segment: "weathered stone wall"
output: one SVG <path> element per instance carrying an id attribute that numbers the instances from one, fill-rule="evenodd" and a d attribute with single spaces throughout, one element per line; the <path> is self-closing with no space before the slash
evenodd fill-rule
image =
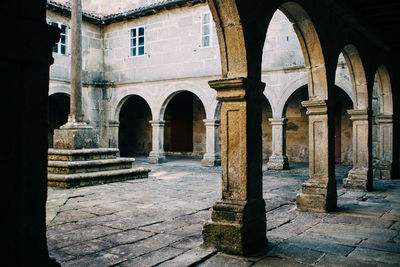
<path id="1" fill-rule="evenodd" d="M 118 117 L 123 99 L 130 95 L 140 95 L 151 108 L 152 120 L 162 120 L 168 98 L 182 90 L 190 91 L 198 97 L 205 109 L 205 120 L 218 118 L 216 109 L 217 105 L 215 90 L 211 89 L 206 82 L 221 77 L 221 67 L 218 46 L 201 47 L 201 15 L 209 10 L 207 4 L 199 4 L 194 6 L 179 8 L 161 12 L 155 15 L 111 24 L 104 26 L 96 26 L 83 22 L 83 61 L 84 75 L 83 102 L 85 109 L 85 118 L 94 126 L 99 128 L 102 146 L 118 147 Z M 262 79 L 266 84 L 264 94 L 271 106 L 263 114 L 263 157 L 266 161 L 271 154 L 271 126 L 267 118 L 282 118 L 286 103 L 293 93 L 308 82 L 307 71 L 304 66 L 304 58 L 296 35 L 291 24 L 282 12 L 277 11 L 270 23 L 263 51 Z M 287 150 L 290 161 L 307 161 L 307 138 L 293 129 L 302 129 L 308 119 L 299 113 L 300 101 L 289 109 L 293 116 L 288 122 Z M 58 92 L 69 92 L 69 56 L 55 55 L 55 62 L 51 70 L 50 94 Z M 130 29 L 138 26 L 145 26 L 145 56 L 129 57 Z M 205 142 L 204 123 L 197 118 L 193 122 L 194 135 L 193 140 L 194 154 L 204 153 Z M 344 59 L 340 57 L 336 84 L 337 82 L 351 96 L 351 84 L 345 64 L 341 64 Z M 62 22 L 67 24 L 70 19 L 48 11 L 48 19 Z M 165 150 L 169 149 L 170 126 L 168 122 L 165 127 Z M 99 9 L 106 2 L 98 2 Z M 108 83 L 101 83 L 104 79 Z M 89 0 L 83 3 L 89 4 Z"/>
<path id="2" fill-rule="evenodd" d="M 105 66 L 106 80 L 117 83 L 140 82 L 152 80 L 175 79 L 189 77 L 194 77 L 220 74 L 221 66 L 220 68 L 219 49 L 216 47 L 200 47 L 201 41 L 201 14 L 208 11 L 206 4 L 192 8 L 186 7 L 162 12 L 154 16 L 140 18 L 135 20 L 117 23 L 106 26 L 104 30 L 105 34 Z M 129 39 L 130 29 L 139 26 L 145 26 L 145 55 L 133 57 L 129 57 Z"/>

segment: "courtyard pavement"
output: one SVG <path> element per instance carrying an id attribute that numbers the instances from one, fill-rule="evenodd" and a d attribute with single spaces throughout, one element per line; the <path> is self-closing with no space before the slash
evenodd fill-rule
<path id="1" fill-rule="evenodd" d="M 301 184 L 307 179 L 308 165 L 293 165 L 290 171 L 264 171 L 264 196 L 266 203 L 267 229 L 268 245 L 263 254 L 252 257 L 242 257 L 227 255 L 202 246 L 202 226 L 210 218 L 211 208 L 215 201 L 220 199 L 221 191 L 220 167 L 201 167 L 198 160 L 174 159 L 162 164 L 147 164 L 144 158 L 137 158 L 134 166 L 151 167 L 150 178 L 74 189 L 61 189 L 49 188 L 47 206 L 47 235 L 50 254 L 63 266 L 246 266 L 400 266 L 400 180 L 374 182 L 374 192 L 354 192 L 343 190 L 342 181 L 348 171 L 347 167 L 339 166 L 336 171 L 338 186 L 338 211 L 329 213 L 296 212 L 295 197 L 301 190 Z"/>

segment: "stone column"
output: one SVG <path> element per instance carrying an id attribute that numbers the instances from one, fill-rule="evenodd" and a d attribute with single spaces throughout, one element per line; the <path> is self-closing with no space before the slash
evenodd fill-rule
<path id="1" fill-rule="evenodd" d="M 165 162 L 164 141 L 164 131 L 165 121 L 161 120 L 158 120 L 154 121 L 150 121 L 150 122 L 152 126 L 152 150 L 149 155 L 148 160 L 149 163 L 161 163 Z"/>
<path id="2" fill-rule="evenodd" d="M 378 114 L 375 119 L 377 125 L 378 131 L 378 156 L 379 160 L 377 163 L 376 170 L 375 170 L 377 178 L 382 179 L 391 179 L 392 166 L 393 152 L 393 120 L 392 115 L 384 114 Z"/>
<path id="3" fill-rule="evenodd" d="M 99 141 L 99 137 L 96 131 L 83 120 L 84 116 L 82 106 L 82 38 L 81 34 L 82 18 L 82 9 L 81 0 L 72 0 L 71 17 L 71 86 L 70 109 L 70 113 L 68 117 L 68 121 L 65 125 L 61 126 L 59 130 L 55 130 L 54 135 L 53 147 L 57 149 L 71 149 L 94 148 L 98 147 Z"/>
<path id="4" fill-rule="evenodd" d="M 221 251 L 228 253 L 244 255 L 252 253 L 262 249 L 266 243 L 266 226 L 265 203 L 262 193 L 262 147 L 261 124 L 261 105 L 262 91 L 265 85 L 259 81 L 251 81 L 244 78 L 235 78 L 210 81 L 209 85 L 217 91 L 217 99 L 221 101 L 221 158 L 222 180 L 222 199 L 214 204 L 210 221 L 205 224 L 203 230 L 203 238 L 205 245 L 214 247 Z"/>
<path id="5" fill-rule="evenodd" d="M 209 120 L 205 119 L 207 120 L 203 120 L 205 124 L 206 130 L 206 152 L 201 162 L 202 167 L 203 166 L 207 166 L 211 167 L 214 166 L 218 166 L 221 164 L 221 160 L 220 155 L 218 149 L 218 129 L 220 124 L 220 120 Z"/>
<path id="6" fill-rule="evenodd" d="M 82 97 L 82 28 L 82 9 L 81 0 L 72 0 L 71 17 L 71 70 L 70 68 L 71 76 L 71 86 L 70 107 L 69 122 L 72 123 L 76 122 L 78 123 L 83 122 Z"/>
<path id="7" fill-rule="evenodd" d="M 354 110 L 348 110 L 348 113 L 352 116 L 350 118 L 353 122 L 353 167 L 348 174 L 348 178 L 343 180 L 343 186 L 348 189 L 357 190 L 371 190 L 373 185 L 373 181 L 371 165 L 372 164 L 371 159 L 370 146 L 369 138 L 370 140 L 370 124 L 371 112 L 365 109 L 361 110 L 356 109 Z"/>
<path id="8" fill-rule="evenodd" d="M 289 169 L 289 164 L 288 159 L 286 155 L 286 126 L 287 118 L 270 118 L 269 120 L 272 126 L 272 154 L 269 158 L 267 165 L 267 169 L 280 170 L 284 170 Z"/>
<path id="9" fill-rule="evenodd" d="M 307 109 L 307 113 L 309 122 L 309 179 L 302 186 L 302 193 L 298 194 L 296 200 L 298 210 L 324 212 L 336 209 L 337 199 L 336 183 L 335 179 L 333 154 L 329 157 L 329 139 L 333 133 L 328 127 L 328 107 L 325 100 L 311 100 L 307 101 L 303 101 L 302 104 Z"/>

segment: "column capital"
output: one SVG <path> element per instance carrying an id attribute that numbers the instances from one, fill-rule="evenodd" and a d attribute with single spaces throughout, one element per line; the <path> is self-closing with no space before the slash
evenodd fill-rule
<path id="1" fill-rule="evenodd" d="M 249 96 L 254 96 L 261 95 L 265 87 L 265 83 L 261 82 L 261 80 L 257 80 L 249 79 L 242 77 L 235 78 L 229 78 L 209 81 L 209 86 L 217 91 L 217 100 L 223 101 L 242 100 Z M 251 90 L 247 89 L 251 88 Z"/>
<path id="2" fill-rule="evenodd" d="M 111 120 L 108 121 L 108 126 L 111 127 L 119 127 L 120 123 L 119 121 Z"/>
<path id="3" fill-rule="evenodd" d="M 288 119 L 286 118 L 269 118 L 268 120 L 270 121 L 271 125 L 282 125 L 286 124 L 286 123 Z"/>
<path id="4" fill-rule="evenodd" d="M 375 122 L 378 124 L 388 124 L 393 123 L 393 115 L 391 114 L 377 114 L 375 118 Z"/>
<path id="5" fill-rule="evenodd" d="M 365 109 L 350 109 L 352 110 L 347 110 L 347 112 L 350 116 L 351 114 L 350 120 L 354 121 L 359 120 L 367 120 L 369 115 L 373 114 L 372 113 L 371 110 Z"/>
<path id="6" fill-rule="evenodd" d="M 307 108 L 307 110 L 306 114 L 309 115 L 318 115 L 327 114 L 328 109 L 327 104 L 327 100 L 313 99 L 312 100 L 304 101 L 301 102 L 302 106 L 306 108 Z"/>
<path id="7" fill-rule="evenodd" d="M 203 121 L 206 127 L 207 126 L 219 126 L 220 124 L 220 120 L 216 119 L 204 119 Z"/>
<path id="8" fill-rule="evenodd" d="M 149 122 L 153 127 L 155 126 L 156 128 L 156 126 L 160 127 L 164 127 L 165 125 L 165 121 L 163 120 L 153 120 L 149 121 Z"/>

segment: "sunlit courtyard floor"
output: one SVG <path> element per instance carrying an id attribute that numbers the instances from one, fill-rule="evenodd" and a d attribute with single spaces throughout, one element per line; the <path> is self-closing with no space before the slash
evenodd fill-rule
<path id="1" fill-rule="evenodd" d="M 231 256 L 202 247 L 202 226 L 210 218 L 211 208 L 215 201 L 220 199 L 221 191 L 221 169 L 217 167 L 200 167 L 200 161 L 185 159 L 171 159 L 163 164 L 147 164 L 144 158 L 137 158 L 134 167 L 144 166 L 152 169 L 149 178 L 74 189 L 59 189 L 49 188 L 47 206 L 47 235 L 50 254 L 63 266 L 242 266 L 304 266 L 308 265 L 327 266 L 400 266 L 400 180 L 386 181 L 374 181 L 374 192 L 354 192 L 343 190 L 342 180 L 346 175 L 349 168 L 345 166 L 338 166 L 336 171 L 338 190 L 338 210 L 330 213 L 297 212 L 295 199 L 308 175 L 308 165 L 293 163 L 289 171 L 268 171 L 264 169 L 263 187 L 266 206 L 268 246 L 262 255 L 255 257 L 246 257 Z"/>

